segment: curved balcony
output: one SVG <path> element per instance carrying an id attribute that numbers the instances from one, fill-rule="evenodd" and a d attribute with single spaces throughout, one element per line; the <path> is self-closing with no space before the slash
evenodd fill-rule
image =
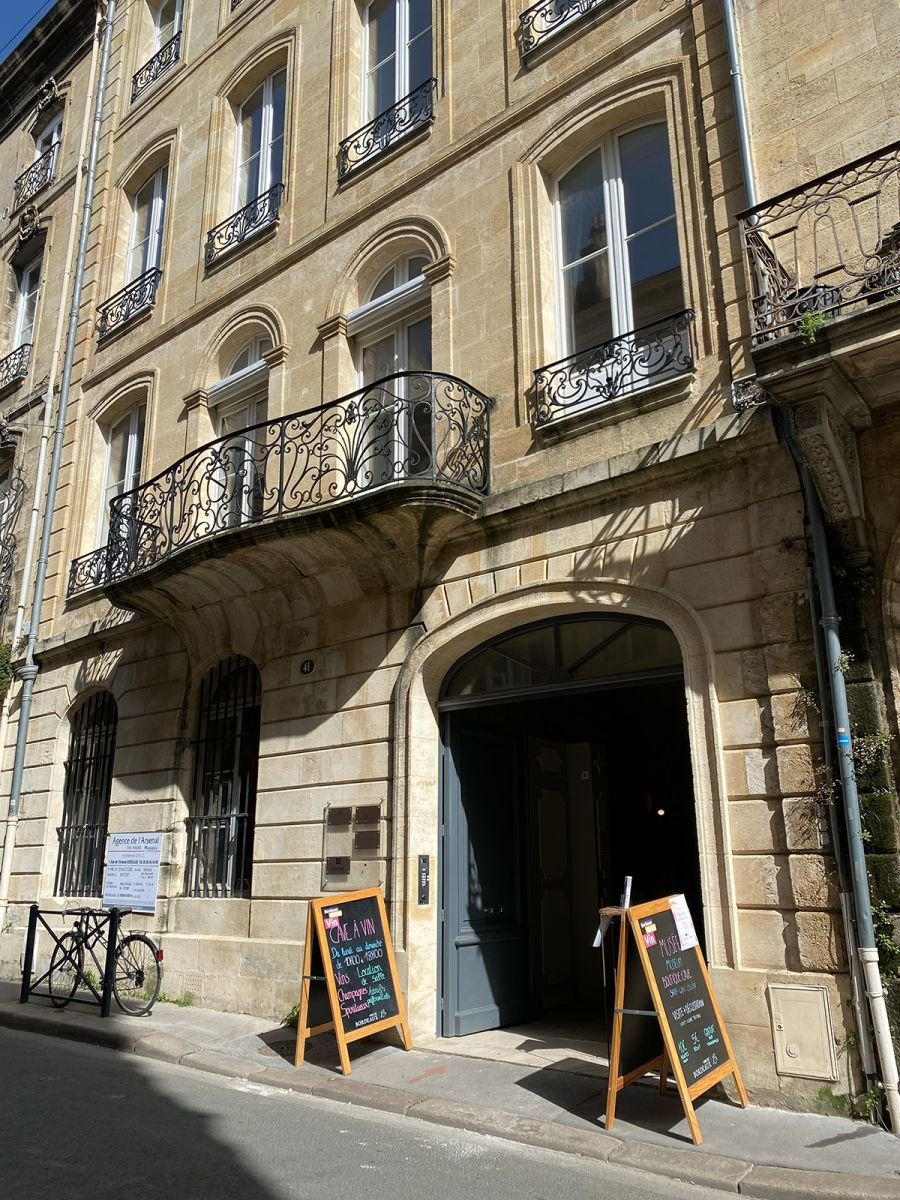
<path id="1" fill-rule="evenodd" d="M 254 529 L 260 538 L 267 527 L 284 534 L 283 519 L 300 519 L 339 508 L 369 495 L 403 489 L 408 497 L 474 514 L 488 487 L 488 431 L 490 399 L 463 381 L 446 374 L 405 372 L 389 377 L 320 407 L 259 424 L 201 446 L 149 481 L 111 501 L 108 544 L 71 562 L 67 597 L 114 585 L 203 546 L 206 556 L 224 551 L 227 538 L 217 547 L 209 543 L 231 531 Z"/>

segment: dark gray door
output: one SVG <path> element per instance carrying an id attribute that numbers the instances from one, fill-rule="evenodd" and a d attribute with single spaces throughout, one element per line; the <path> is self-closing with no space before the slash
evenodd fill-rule
<path id="1" fill-rule="evenodd" d="M 521 741 L 516 737 L 481 733 L 465 729 L 451 718 L 448 722 L 450 732 L 445 760 L 444 912 L 444 1005 L 442 1027 L 443 1036 L 458 1036 L 527 1020 L 531 1013 L 530 944 L 525 898 L 525 836 Z"/>

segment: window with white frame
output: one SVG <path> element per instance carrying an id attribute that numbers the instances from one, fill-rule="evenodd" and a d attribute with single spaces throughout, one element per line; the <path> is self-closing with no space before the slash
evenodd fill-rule
<path id="1" fill-rule="evenodd" d="M 395 478 L 426 473 L 432 464 L 432 423 L 430 374 L 432 367 L 432 328 L 430 308 L 430 286 L 423 272 L 429 258 L 415 253 L 400 258 L 380 276 L 364 305 L 348 315 L 348 334 L 353 337 L 360 388 L 377 385 L 365 403 L 370 412 L 380 407 L 380 415 L 372 423 L 363 468 L 377 482 L 392 482 Z"/>
<path id="2" fill-rule="evenodd" d="M 237 129 L 234 209 L 238 209 L 252 202 L 282 182 L 284 162 L 284 134 L 286 91 L 286 70 L 280 70 L 267 78 L 241 105 L 237 115 Z"/>
<path id="3" fill-rule="evenodd" d="M 33 343 L 37 308 L 40 290 L 42 261 L 40 257 L 36 257 L 17 273 L 17 295 L 16 318 L 14 336 L 14 348 Z"/>
<path id="4" fill-rule="evenodd" d="M 562 354 L 576 354 L 677 313 L 683 308 L 684 298 L 667 129 L 664 122 L 653 122 L 608 137 L 560 178 L 557 185 L 559 296 Z"/>
<path id="5" fill-rule="evenodd" d="M 134 406 L 106 430 L 106 452 L 98 537 L 98 544 L 103 545 L 107 540 L 110 527 L 110 505 L 113 500 L 139 486 L 143 453 L 146 416 L 146 404 L 141 403 Z"/>
<path id="6" fill-rule="evenodd" d="M 151 8 L 151 13 L 153 24 L 154 54 L 165 46 L 181 31 L 182 20 L 183 0 L 164 0 Z"/>
<path id="7" fill-rule="evenodd" d="M 432 0 L 374 0 L 365 9 L 365 43 L 364 52 L 365 74 L 364 102 L 366 107 L 362 120 L 372 120 L 433 77 L 432 24 Z"/>
<path id="8" fill-rule="evenodd" d="M 132 211 L 126 283 L 131 282 L 160 266 L 168 177 L 168 167 L 163 165 L 133 195 L 131 199 Z"/>
<path id="9" fill-rule="evenodd" d="M 44 125 L 35 137 L 35 162 L 50 151 L 57 151 L 61 139 L 63 120 L 63 114 L 60 110 Z M 53 159 L 55 165 L 55 153 Z"/>
<path id="10" fill-rule="evenodd" d="M 231 528 L 259 515 L 263 496 L 268 388 L 268 366 L 264 357 L 274 346 L 269 335 L 257 335 L 242 348 L 233 361 L 228 374 L 209 390 L 209 403 L 214 413 L 218 439 L 218 452 L 210 483 L 211 490 L 217 494 L 218 523 L 224 528 Z"/>

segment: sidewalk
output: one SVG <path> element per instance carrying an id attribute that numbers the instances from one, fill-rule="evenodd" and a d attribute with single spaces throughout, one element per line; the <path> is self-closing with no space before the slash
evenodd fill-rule
<path id="1" fill-rule="evenodd" d="M 38 997 L 20 1006 L 18 985 L 0 981 L 0 1026 L 77 1040 L 237 1078 L 567 1152 L 753 1197 L 839 1197 L 843 1200 L 900 1200 L 900 1140 L 871 1126 L 842 1119 L 756 1108 L 743 1110 L 718 1100 L 702 1100 L 697 1107 L 704 1143 L 694 1148 L 676 1094 L 660 1098 L 655 1084 L 634 1084 L 620 1095 L 613 1134 L 606 1134 L 597 1121 L 605 1102 L 605 1073 L 582 1057 L 542 1067 L 472 1058 L 442 1051 L 439 1041 L 407 1053 L 395 1046 L 364 1041 L 351 1047 L 352 1076 L 340 1076 L 334 1039 L 326 1034 L 310 1040 L 305 1066 L 293 1068 L 294 1034 L 260 1018 L 158 1003 L 149 1017 L 131 1018 L 116 1013 L 103 1021 L 95 1008 L 73 1004 L 61 1011 Z"/>

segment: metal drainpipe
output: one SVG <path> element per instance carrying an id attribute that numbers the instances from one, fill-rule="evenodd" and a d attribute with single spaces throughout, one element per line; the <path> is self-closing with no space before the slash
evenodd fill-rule
<path id="1" fill-rule="evenodd" d="M 108 0 L 91 139 L 86 175 L 81 228 L 68 328 L 43 526 L 24 664 L 16 672 L 22 683 L 17 738 L 12 773 L 8 818 L 0 882 L 0 896 L 7 897 L 14 840 L 17 827 L 34 684 L 40 669 L 34 655 L 39 629 L 48 565 L 74 358 L 93 205 L 94 189 L 109 58 L 117 0 Z"/>
<path id="2" fill-rule="evenodd" d="M 28 594 L 31 588 L 33 566 L 42 512 L 47 461 L 53 426 L 53 397 L 65 327 L 65 313 L 61 306 L 56 326 L 49 374 L 42 402 L 43 406 L 40 443 L 26 547 L 11 645 L 18 646 L 24 631 Z M 71 228 L 67 245 L 61 295 L 66 293 L 72 276 L 77 240 L 77 217 L 82 191 L 82 165 L 86 160 L 90 124 L 91 100 L 95 90 L 101 40 L 102 16 L 98 5 L 94 31 L 87 91 L 85 97 L 76 175 L 71 214 Z M 5 925 L 12 857 L 16 843 L 18 819 L 18 814 L 5 818 L 5 836 L 0 851 L 0 930 Z M 8 687 L 0 711 L 0 746 L 5 746 L 14 689 Z"/>
<path id="3" fill-rule="evenodd" d="M 840 621 L 835 604 L 829 551 L 822 508 L 809 468 L 792 435 L 786 413 L 773 405 L 776 428 L 794 460 L 801 486 L 807 522 L 811 533 L 813 566 L 820 605 L 820 623 L 824 633 L 825 655 L 829 678 L 828 685 L 834 719 L 834 736 L 847 834 L 850 870 L 856 914 L 858 949 L 881 1069 L 886 1104 L 895 1136 L 900 1137 L 900 1080 L 879 967 L 854 766 L 850 722 L 845 680 L 841 666 L 841 644 L 838 630 Z"/>
<path id="4" fill-rule="evenodd" d="M 754 208 L 758 202 L 755 181 L 755 174 L 751 151 L 751 140 L 749 128 L 748 109 L 744 88 L 738 32 L 733 0 L 723 0 L 722 6 L 728 47 L 729 62 L 735 105 L 735 117 L 737 125 L 739 148 L 742 165 L 747 207 Z"/>

